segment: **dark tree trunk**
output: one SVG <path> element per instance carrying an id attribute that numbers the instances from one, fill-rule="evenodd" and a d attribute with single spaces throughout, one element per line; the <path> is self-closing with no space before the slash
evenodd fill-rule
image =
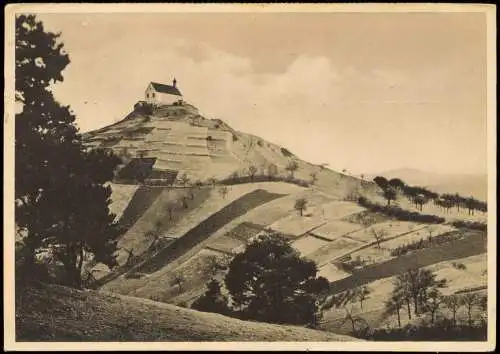
<path id="1" fill-rule="evenodd" d="M 414 296 L 414 313 L 417 317 L 419 313 L 418 310 L 418 296 Z"/>
<path id="2" fill-rule="evenodd" d="M 396 309 L 397 313 L 398 325 L 398 327 L 401 327 L 400 311 L 400 309 L 398 306 Z"/>
<path id="3" fill-rule="evenodd" d="M 407 305 L 407 309 L 409 320 L 413 319 L 412 318 L 411 315 L 411 311 L 410 300 L 408 297 L 406 300 Z"/>

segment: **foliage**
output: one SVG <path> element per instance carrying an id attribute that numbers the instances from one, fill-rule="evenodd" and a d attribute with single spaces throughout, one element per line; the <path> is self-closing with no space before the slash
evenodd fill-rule
<path id="1" fill-rule="evenodd" d="M 459 228 L 471 229 L 483 231 L 487 231 L 487 223 L 476 221 L 459 220 L 455 220 L 451 222 L 452 227 L 453 226 Z"/>
<path id="2" fill-rule="evenodd" d="M 228 187 L 226 186 L 221 186 L 219 190 L 219 192 L 222 198 L 225 199 L 229 191 Z"/>
<path id="3" fill-rule="evenodd" d="M 55 256 L 64 266 L 66 276 L 65 285 L 80 287 L 83 262 L 87 252 L 93 253 L 95 260 L 113 266 L 117 263 L 113 256 L 119 231 L 109 210 L 111 189 L 103 185 L 113 178 L 114 170 L 121 162 L 119 158 L 103 150 L 85 150 L 75 123 L 75 117 L 68 106 L 61 106 L 54 98 L 49 86 L 63 79 L 61 72 L 70 63 L 62 43 L 58 42 L 59 34 L 45 32 L 43 25 L 34 15 L 19 15 L 16 19 L 16 49 L 15 98 L 22 106 L 22 111 L 16 115 L 15 140 L 16 176 L 15 180 L 16 222 L 25 232 L 25 265 L 23 275 L 28 278 L 35 263 L 35 251 L 43 243 L 62 246 Z"/>
<path id="4" fill-rule="evenodd" d="M 446 279 L 436 280 L 436 274 L 429 270 L 424 268 L 413 268 L 397 276 L 397 277 L 394 281 L 394 287 L 390 297 L 399 297 L 404 299 L 407 305 L 408 314 L 411 319 L 411 302 L 413 302 L 414 314 L 418 315 L 429 308 L 429 303 L 439 296 L 439 289 L 446 286 Z"/>
<path id="5" fill-rule="evenodd" d="M 291 161 L 290 160 L 285 168 L 285 170 L 289 171 L 291 179 L 292 178 L 294 178 L 294 172 L 299 169 L 299 166 L 297 162 L 298 161 L 292 160 Z"/>
<path id="6" fill-rule="evenodd" d="M 390 206 L 390 202 L 396 200 L 397 194 L 395 189 L 391 187 L 388 187 L 384 189 L 383 194 L 384 198 L 387 200 L 387 204 L 388 208 Z"/>
<path id="7" fill-rule="evenodd" d="M 256 176 L 255 175 L 258 171 L 257 167 L 253 165 L 250 165 L 248 171 L 249 169 L 249 175 L 252 182 L 254 180 L 252 179 Z"/>
<path id="8" fill-rule="evenodd" d="M 456 240 L 460 235 L 459 233 L 452 231 L 453 232 L 448 232 L 437 236 L 432 238 L 422 239 L 403 245 L 401 245 L 391 250 L 390 255 L 393 256 L 400 256 L 416 250 L 423 249 L 449 242 Z"/>
<path id="9" fill-rule="evenodd" d="M 381 176 L 378 176 L 373 179 L 373 180 L 380 188 L 384 190 L 388 186 L 389 182 L 388 181 L 385 177 Z"/>
<path id="10" fill-rule="evenodd" d="M 254 176 L 253 180 L 250 179 L 250 176 L 239 176 L 235 173 L 228 178 L 227 178 L 220 181 L 220 184 L 227 185 L 244 184 L 254 182 L 265 182 L 269 181 L 274 182 L 284 182 L 294 184 L 303 187 L 309 187 L 310 183 L 304 180 L 286 177 L 281 176 L 271 175 L 266 176 L 258 175 Z"/>
<path id="11" fill-rule="evenodd" d="M 370 201 L 365 197 L 358 197 L 358 203 L 372 212 L 376 212 L 385 214 L 398 220 L 405 221 L 412 221 L 424 223 L 439 224 L 444 222 L 446 220 L 444 218 L 434 215 L 423 214 L 416 212 L 411 212 L 395 206 L 384 206 Z"/>
<path id="12" fill-rule="evenodd" d="M 295 201 L 294 208 L 294 209 L 298 211 L 301 217 L 302 215 L 303 217 L 303 212 L 307 209 L 307 205 L 308 203 L 307 199 L 303 198 L 299 198 Z"/>
<path id="13" fill-rule="evenodd" d="M 201 297 L 194 301 L 190 308 L 192 308 L 199 311 L 217 313 L 225 315 L 230 315 L 231 311 L 228 305 L 228 300 L 226 296 L 222 294 L 220 284 L 217 280 L 213 279 L 207 284 L 207 289 L 205 293 Z"/>
<path id="14" fill-rule="evenodd" d="M 458 326 L 454 326 L 448 321 L 444 320 L 431 326 L 417 326 L 409 324 L 401 328 L 381 329 L 373 330 L 358 337 L 370 340 L 379 341 L 487 341 L 487 324 L 480 324 L 473 327 L 462 325 Z"/>
<path id="15" fill-rule="evenodd" d="M 287 149 L 283 147 L 282 146 L 280 150 L 285 157 L 293 157 L 293 154 Z"/>
<path id="16" fill-rule="evenodd" d="M 321 317 L 320 303 L 329 287 L 328 281 L 322 277 L 317 277 L 317 271 L 316 264 L 312 261 L 301 257 L 285 238 L 275 233 L 267 233 L 249 244 L 244 252 L 236 255 L 229 265 L 229 270 L 225 278 L 225 284 L 230 294 L 235 310 L 241 318 L 267 322 L 297 324 L 314 326 Z"/>

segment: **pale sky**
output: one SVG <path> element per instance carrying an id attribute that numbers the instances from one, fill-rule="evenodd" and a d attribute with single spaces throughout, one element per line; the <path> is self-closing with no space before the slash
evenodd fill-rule
<path id="1" fill-rule="evenodd" d="M 48 31 L 59 32 L 72 61 L 64 72 L 65 81 L 54 89 L 57 98 L 74 109 L 81 131 L 96 129 L 122 119 L 144 95 L 147 84 L 152 81 L 170 84 L 174 75 L 186 101 L 195 105 L 205 117 L 222 119 L 237 130 L 258 135 L 265 139 L 286 147 L 301 158 L 314 163 L 327 163 L 334 169 L 366 174 L 405 167 L 441 173 L 487 173 L 486 99 L 486 18 L 484 13 L 202 13 L 109 14 L 39 14 Z"/>

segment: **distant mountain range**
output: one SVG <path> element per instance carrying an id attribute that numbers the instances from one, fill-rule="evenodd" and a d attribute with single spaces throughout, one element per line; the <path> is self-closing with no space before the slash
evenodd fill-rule
<path id="1" fill-rule="evenodd" d="M 464 196 L 473 196 L 478 199 L 486 201 L 488 192 L 488 187 L 487 174 L 442 174 L 424 171 L 411 168 L 402 168 L 383 172 L 369 176 L 370 180 L 376 176 L 382 176 L 388 178 L 400 178 L 406 183 L 412 185 L 417 185 L 426 187 L 439 193 L 458 193 Z"/>

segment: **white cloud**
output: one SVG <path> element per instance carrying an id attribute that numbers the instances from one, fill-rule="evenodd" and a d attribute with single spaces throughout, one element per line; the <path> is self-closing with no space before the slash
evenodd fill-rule
<path id="1" fill-rule="evenodd" d="M 426 156 L 420 156 L 420 162 L 429 158 L 428 151 L 434 151 L 434 161 L 449 157 L 454 148 L 439 145 L 439 135 L 432 132 L 432 117 L 443 112 L 426 104 L 418 108 L 410 102 L 428 102 L 431 98 L 437 100 L 445 84 L 433 85 L 430 75 L 409 76 L 404 72 L 378 69 L 366 73 L 354 67 L 338 70 L 332 60 L 323 56 L 299 56 L 281 73 L 260 74 L 255 72 L 250 59 L 212 48 L 208 43 L 193 44 L 175 37 L 160 42 L 143 40 L 125 45 L 118 40 L 114 45 L 96 48 L 92 56 L 80 51 L 70 52 L 72 61 L 65 73 L 65 82 L 57 87 L 56 94 L 63 103 L 72 105 L 77 115 L 79 125 L 84 131 L 101 127 L 123 118 L 132 108 L 136 101 L 142 99 L 144 90 L 149 81 L 170 82 L 174 75 L 186 100 L 192 103 L 210 118 L 218 117 L 239 130 L 259 135 L 266 139 L 285 145 L 300 156 L 313 162 L 329 162 L 331 166 L 361 172 L 365 169 L 381 170 L 408 164 L 408 157 L 417 162 L 419 158 L 415 142 L 410 138 L 412 134 L 426 135 L 435 145 L 426 146 Z M 401 131 L 393 132 L 395 126 Z"/>

